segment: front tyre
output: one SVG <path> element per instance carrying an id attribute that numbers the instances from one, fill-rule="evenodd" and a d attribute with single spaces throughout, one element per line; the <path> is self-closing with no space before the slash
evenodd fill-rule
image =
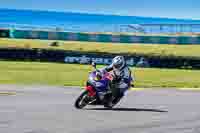
<path id="1" fill-rule="evenodd" d="M 89 97 L 90 98 L 88 95 L 88 91 L 86 90 L 82 92 L 80 96 L 76 99 L 74 106 L 78 109 L 82 109 L 83 108 L 87 105 L 88 105 L 90 101 Z"/>

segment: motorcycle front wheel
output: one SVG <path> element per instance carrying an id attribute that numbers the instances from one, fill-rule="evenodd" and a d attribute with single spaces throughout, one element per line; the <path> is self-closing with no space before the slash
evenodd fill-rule
<path id="1" fill-rule="evenodd" d="M 74 106 L 78 109 L 82 109 L 83 108 L 87 105 L 88 105 L 90 101 L 90 97 L 88 95 L 88 91 L 86 90 L 82 92 L 80 96 L 76 99 Z"/>

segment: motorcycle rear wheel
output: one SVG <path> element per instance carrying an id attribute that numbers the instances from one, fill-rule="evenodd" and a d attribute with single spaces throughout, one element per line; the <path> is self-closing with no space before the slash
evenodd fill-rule
<path id="1" fill-rule="evenodd" d="M 110 109 L 111 109 L 116 105 L 119 103 L 123 96 L 118 96 L 120 97 L 117 97 L 112 100 L 112 104 L 110 105 L 108 105 L 104 104 L 104 107 Z"/>

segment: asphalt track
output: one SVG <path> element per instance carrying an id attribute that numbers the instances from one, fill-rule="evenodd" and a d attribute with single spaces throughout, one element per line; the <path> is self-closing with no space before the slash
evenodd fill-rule
<path id="1" fill-rule="evenodd" d="M 156 90 L 150 90 L 132 91 L 128 92 L 126 97 L 112 110 L 107 110 L 101 107 L 89 107 L 83 110 L 76 110 L 73 105 L 75 100 L 80 93 L 80 89 L 76 88 L 62 87 L 34 86 L 24 86 L 0 85 L 0 133 L 200 133 L 200 92 L 194 91 L 183 91 L 170 89 Z"/>

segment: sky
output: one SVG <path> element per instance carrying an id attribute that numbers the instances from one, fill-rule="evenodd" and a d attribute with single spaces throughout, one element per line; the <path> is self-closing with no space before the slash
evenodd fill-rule
<path id="1" fill-rule="evenodd" d="M 102 14 L 111 14 L 120 15 L 137 16 L 156 17 L 173 18 L 196 19 L 200 19 L 200 0 L 1 0 L 0 4 L 0 8 L 19 9 L 45 10 L 51 11 L 72 12 L 81 12 L 85 13 Z"/>

